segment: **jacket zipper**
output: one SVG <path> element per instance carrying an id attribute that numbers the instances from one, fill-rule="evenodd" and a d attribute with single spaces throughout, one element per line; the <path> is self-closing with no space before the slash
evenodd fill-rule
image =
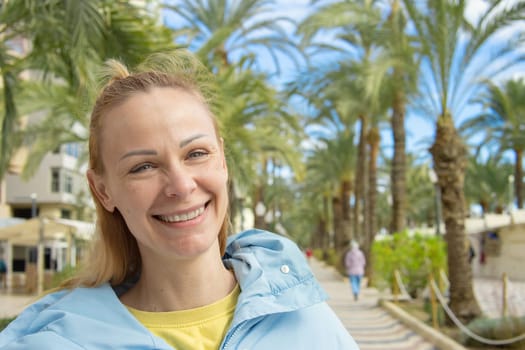
<path id="1" fill-rule="evenodd" d="M 240 323 L 242 324 L 237 325 L 230 334 L 224 342 L 220 349 L 225 350 L 229 348 L 229 344 L 231 343 L 235 336 L 239 331 L 244 323 Z"/>

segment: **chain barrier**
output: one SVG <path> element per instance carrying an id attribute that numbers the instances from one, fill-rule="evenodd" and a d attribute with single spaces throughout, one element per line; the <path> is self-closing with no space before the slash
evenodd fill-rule
<path id="1" fill-rule="evenodd" d="M 445 290 L 448 290 L 450 286 L 450 283 L 446 274 L 444 270 L 442 269 L 440 269 L 440 274 L 441 280 L 444 284 L 445 282 Z"/>
<path id="2" fill-rule="evenodd" d="M 440 303 L 447 314 L 457 327 L 464 333 L 470 337 L 481 343 L 489 345 L 506 345 L 514 343 L 520 341 L 525 340 L 525 333 L 515 337 L 503 340 L 497 340 L 485 338 L 476 334 L 464 325 L 461 322 L 454 314 L 450 309 L 447 302 L 433 279 L 431 281 L 431 286 Z"/>

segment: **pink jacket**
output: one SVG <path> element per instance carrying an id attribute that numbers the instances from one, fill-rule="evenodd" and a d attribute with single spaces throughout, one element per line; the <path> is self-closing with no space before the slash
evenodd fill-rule
<path id="1" fill-rule="evenodd" d="M 351 250 L 346 253 L 345 257 L 344 262 L 346 269 L 348 275 L 364 275 L 364 269 L 366 264 L 366 260 L 364 254 L 360 249 L 356 248 L 352 248 Z"/>

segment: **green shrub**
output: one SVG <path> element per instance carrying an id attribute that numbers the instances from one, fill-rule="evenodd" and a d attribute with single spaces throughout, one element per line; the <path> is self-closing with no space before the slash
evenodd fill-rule
<path id="1" fill-rule="evenodd" d="M 321 261 L 323 260 L 323 250 L 319 248 L 315 249 L 313 249 L 313 256 L 317 259 Z"/>
<path id="2" fill-rule="evenodd" d="M 0 331 L 1 331 L 5 328 L 6 328 L 9 323 L 13 320 L 15 319 L 13 318 L 2 318 L 4 319 L 0 319 Z"/>
<path id="3" fill-rule="evenodd" d="M 442 237 L 417 234 L 410 235 L 406 232 L 401 232 L 388 237 L 380 241 L 375 241 L 372 246 L 372 250 L 373 282 L 375 286 L 381 289 L 390 287 L 394 281 L 394 271 L 399 270 L 404 285 L 411 296 L 416 296 L 418 292 L 424 289 L 428 282 L 428 277 L 432 274 L 437 277 L 441 269 L 446 270 L 446 246 Z"/>
<path id="4" fill-rule="evenodd" d="M 429 317 L 427 323 L 427 324 L 431 326 L 433 322 L 432 302 L 431 302 L 430 298 L 425 298 L 423 301 L 423 310 Z M 439 304 L 436 311 L 437 311 L 436 315 L 438 325 L 443 327 L 446 323 L 446 317 L 444 309 Z M 437 304 L 440 301 L 436 301 Z"/>
<path id="5" fill-rule="evenodd" d="M 469 323 L 468 328 L 475 334 L 487 339 L 496 340 L 506 340 L 520 335 L 525 333 L 525 317 L 504 317 L 506 318 L 488 319 L 480 318 Z M 462 333 L 461 341 L 464 345 L 480 347 L 484 346 L 489 347 L 492 349 L 494 346 L 485 345 Z M 504 346 L 505 348 L 524 349 L 525 347 L 525 340 L 524 340 Z"/>
<path id="6" fill-rule="evenodd" d="M 69 265 L 65 266 L 60 272 L 56 272 L 53 276 L 51 280 L 50 285 L 45 285 L 46 289 L 56 288 L 57 287 L 63 282 L 68 279 L 73 277 L 77 272 L 79 268 L 80 267 L 73 267 Z"/>

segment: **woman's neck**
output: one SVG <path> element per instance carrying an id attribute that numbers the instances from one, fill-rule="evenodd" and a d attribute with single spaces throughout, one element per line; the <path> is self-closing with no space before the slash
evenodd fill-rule
<path id="1" fill-rule="evenodd" d="M 219 256 L 212 257 L 202 256 L 196 259 L 165 262 L 161 264 L 157 262 L 144 261 L 139 281 L 127 292 L 121 296 L 121 301 L 126 305 L 143 311 L 160 312 L 186 310 L 210 304 L 223 298 L 229 294 L 237 284 L 233 273 L 225 268 Z"/>

